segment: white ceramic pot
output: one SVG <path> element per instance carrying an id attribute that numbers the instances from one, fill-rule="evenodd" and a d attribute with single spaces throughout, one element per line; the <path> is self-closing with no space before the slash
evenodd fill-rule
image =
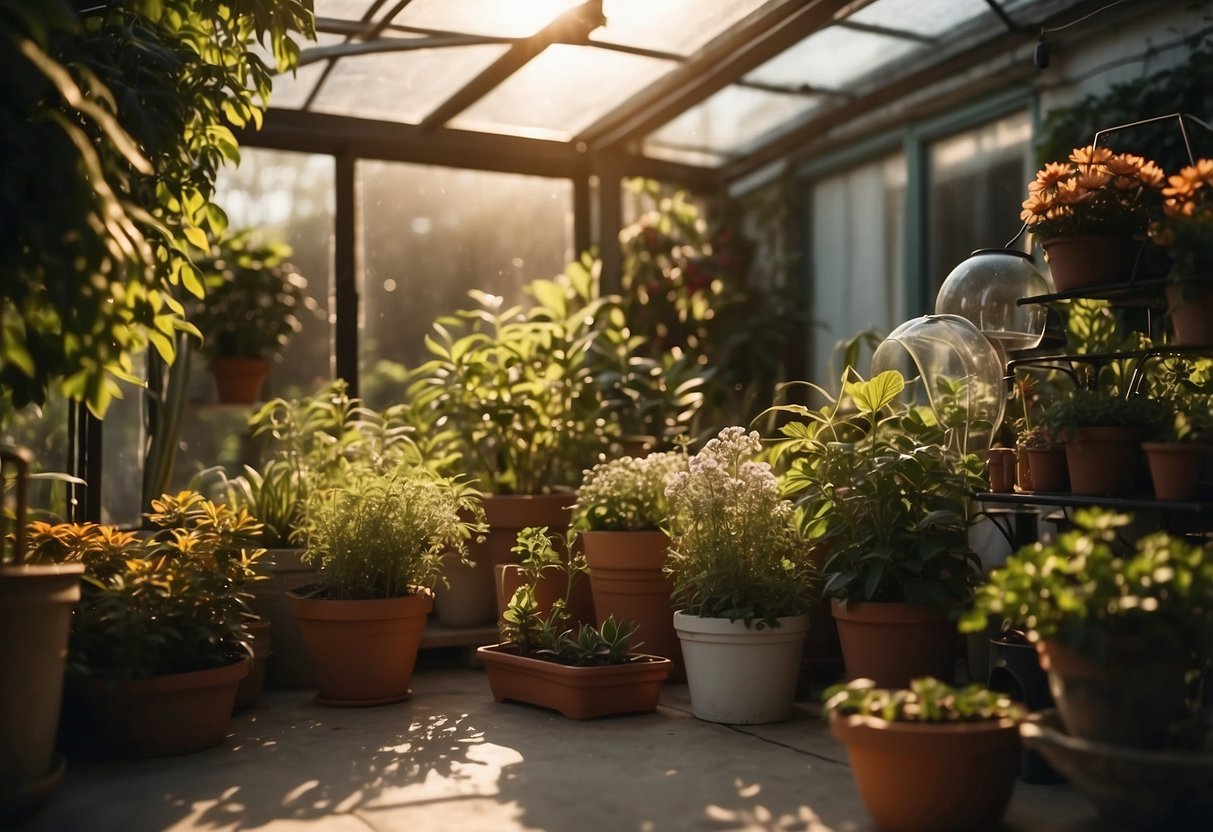
<path id="1" fill-rule="evenodd" d="M 809 615 L 779 618 L 777 628 L 748 629 L 742 621 L 731 622 L 724 618 L 706 618 L 674 612 L 674 626 L 680 639 L 694 716 L 705 721 L 733 724 L 757 724 L 784 721 L 791 717 L 799 667 L 809 621 Z"/>

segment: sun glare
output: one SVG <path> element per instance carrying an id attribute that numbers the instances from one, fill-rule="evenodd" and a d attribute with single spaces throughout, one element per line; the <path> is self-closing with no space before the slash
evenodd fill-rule
<path id="1" fill-rule="evenodd" d="M 493 0 L 482 4 L 486 18 L 492 22 L 494 29 L 508 36 L 522 37 L 534 34 L 565 10 L 579 4 L 580 0 Z"/>

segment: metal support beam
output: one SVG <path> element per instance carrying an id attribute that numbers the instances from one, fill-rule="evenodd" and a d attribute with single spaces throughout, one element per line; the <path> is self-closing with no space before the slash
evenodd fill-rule
<path id="1" fill-rule="evenodd" d="M 619 241 L 619 233 L 623 226 L 622 205 L 622 187 L 623 171 L 615 157 L 601 156 L 593 158 L 593 171 L 598 180 L 596 226 L 593 231 L 593 239 L 598 248 L 602 262 L 601 289 L 604 294 L 619 292 L 622 288 L 622 253 Z"/>
<path id="2" fill-rule="evenodd" d="M 592 192 L 590 180 L 590 173 L 588 167 L 583 173 L 572 180 L 573 188 L 573 254 L 575 258 L 592 247 L 593 243 L 592 214 Z"/>
<path id="3" fill-rule="evenodd" d="M 355 157 L 351 154 L 343 153 L 336 157 L 335 185 L 336 195 L 333 302 L 335 309 L 334 348 L 336 377 L 344 379 L 348 383 L 351 396 L 358 396 L 359 356 L 358 345 L 359 299 L 357 289 L 357 234 L 359 226 L 357 208 Z"/>
<path id="4" fill-rule="evenodd" d="M 69 483 L 66 488 L 67 512 L 71 522 L 101 522 L 102 440 L 101 421 L 92 415 L 83 403 L 70 402 L 68 416 L 68 464 L 70 473 L 83 480 L 85 484 Z M 140 506 L 140 512 L 147 510 L 148 506 Z"/>
<path id="5" fill-rule="evenodd" d="M 584 141 L 594 149 L 610 148 L 638 138 L 667 122 L 676 115 L 699 103 L 835 19 L 844 10 L 850 12 L 865 4 L 846 0 L 787 0 L 779 3 L 769 4 L 744 20 L 725 35 L 718 37 L 683 65 L 582 132 L 574 141 Z"/>

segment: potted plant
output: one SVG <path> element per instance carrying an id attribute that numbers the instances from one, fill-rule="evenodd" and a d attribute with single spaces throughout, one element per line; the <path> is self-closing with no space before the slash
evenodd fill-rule
<path id="1" fill-rule="evenodd" d="M 248 514 L 209 502 L 196 492 L 183 492 L 154 499 L 149 519 L 157 529 L 145 538 L 104 525 L 31 523 L 28 531 L 31 559 L 40 563 L 83 563 L 85 579 L 73 618 L 69 647 L 69 670 L 77 681 L 75 689 L 92 725 L 113 750 L 138 756 L 178 754 L 207 748 L 224 741 L 239 682 L 250 673 L 244 608 L 248 584 L 256 578 L 252 566 L 263 551 L 249 546 L 258 526 Z"/>
<path id="2" fill-rule="evenodd" d="M 1164 173 L 1155 163 L 1131 154 L 1116 154 L 1106 147 L 1075 147 L 1066 162 L 1048 162 L 1030 183 L 1021 216 L 1035 239 L 1042 242 L 1057 291 L 1062 291 L 1123 282 L 1132 278 L 1164 180 Z"/>
<path id="3" fill-rule="evenodd" d="M 306 562 L 318 569 L 318 584 L 293 589 L 288 595 L 319 687 L 318 702 L 340 706 L 366 706 L 401 701 L 410 695 L 409 686 L 426 619 L 433 606 L 432 588 L 439 578 L 444 551 L 466 552 L 467 541 L 481 526 L 469 518 L 478 515 L 478 494 L 465 484 L 418 466 L 403 465 L 387 473 L 357 466 L 347 471 L 341 481 L 313 494 L 309 500 Z"/>
<path id="4" fill-rule="evenodd" d="M 598 464 L 585 472 L 572 513 L 588 566 L 595 613 L 600 622 L 609 617 L 636 622 L 636 637 L 644 642 L 649 653 L 669 658 L 674 663 L 670 678 L 682 678 L 682 658 L 678 638 L 673 628 L 672 581 L 664 572 L 669 539 L 663 528 L 667 523 L 668 511 L 665 491 L 668 476 L 687 467 L 684 453 L 666 452 L 640 458 L 626 457 Z"/>
<path id="5" fill-rule="evenodd" d="M 286 261 L 292 251 L 283 243 L 259 240 L 251 230 L 243 230 L 212 244 L 210 257 L 198 263 L 203 275 L 206 296 L 194 305 L 190 318 L 202 333 L 202 352 L 208 356 L 220 402 L 248 404 L 259 400 L 262 386 L 269 373 L 269 359 L 278 354 L 301 327 L 296 311 L 312 302 L 305 294 L 306 282 Z"/>
<path id="6" fill-rule="evenodd" d="M 1053 403 L 1045 413 L 1045 423 L 1055 436 L 1063 441 L 1072 493 L 1083 496 L 1122 495 L 1134 492 L 1141 442 L 1144 437 L 1162 417 L 1159 401 L 1144 396 L 1120 397 L 1104 391 L 1076 389 L 1069 396 Z"/>
<path id="7" fill-rule="evenodd" d="M 839 633 L 848 678 L 871 678 L 883 687 L 903 687 L 921 675 L 950 680 L 955 670 L 957 635 L 949 614 L 967 600 L 981 562 L 969 546 L 970 495 L 981 489 L 982 462 L 974 455 L 950 450 L 946 431 L 928 410 L 907 407 L 899 402 L 905 379 L 895 371 L 885 371 L 866 381 L 847 370 L 840 400 L 817 388 L 829 403 L 818 409 L 786 404 L 775 409 L 804 418 L 781 427 L 784 438 L 774 447 L 778 458 L 791 458 L 784 480 L 785 493 L 796 500 L 798 521 L 805 538 L 826 551 L 824 594 L 830 598 Z"/>
<path id="8" fill-rule="evenodd" d="M 27 449 L 0 446 L 0 480 L 5 484 L 0 494 L 0 615 L 0 671 L 6 680 L 0 687 L 0 822 L 21 816 L 38 805 L 56 785 L 64 771 L 63 759 L 54 750 L 65 671 L 65 659 L 72 608 L 80 596 L 81 564 L 27 562 L 26 505 L 29 469 L 34 457 Z"/>
<path id="9" fill-rule="evenodd" d="M 753 460 L 762 448 L 758 434 L 739 427 L 725 428 L 690 459 L 688 470 L 674 472 L 666 482 L 671 540 L 666 566 L 674 581 L 674 626 L 680 640 L 694 716 L 708 721 L 738 724 L 756 724 L 786 720 L 791 714 L 816 573 L 804 541 L 793 524 L 793 505 L 780 497 L 778 483 L 768 463 Z"/>
<path id="10" fill-rule="evenodd" d="M 1018 433 L 1017 447 L 1027 460 L 1031 483 L 1030 490 L 1038 492 L 1065 493 L 1069 490 L 1068 471 L 1064 446 L 1056 441 L 1050 430 L 1041 424 Z"/>
<path id="11" fill-rule="evenodd" d="M 495 701 L 513 700 L 559 711 L 566 718 L 582 720 L 617 714 L 653 712 L 657 707 L 662 685 L 672 666 L 669 658 L 633 653 L 635 625 L 608 616 L 598 628 L 584 623 L 572 630 L 567 607 L 576 575 L 585 568 L 584 561 L 575 557 L 570 561 L 563 552 L 558 552 L 545 528 L 528 528 L 519 533 L 517 549 L 522 556 L 520 567 L 526 580 L 514 593 L 504 613 L 499 644 L 478 648 L 477 655 L 484 665 Z M 565 578 L 565 595 L 544 606 L 539 599 L 540 586 L 548 573 Z"/>
<path id="12" fill-rule="evenodd" d="M 603 327 L 597 315 L 607 301 L 598 294 L 596 273 L 572 266 L 561 280 L 535 280 L 526 287 L 536 302 L 530 310 L 504 306 L 503 298 L 475 290 L 470 293 L 479 306 L 438 320 L 426 342 L 433 358 L 412 372 L 408 398 L 437 430 L 451 433 L 453 451 L 460 454 L 462 469 L 485 495 L 484 510 L 489 529 L 484 542 L 472 548 L 473 573 L 451 576 L 462 583 L 488 588 L 488 607 L 466 625 L 492 623 L 499 611 L 493 606 L 494 565 L 513 562 L 512 550 L 519 530 L 528 527 L 566 528 L 579 474 L 607 447 L 607 425 L 591 369 L 591 350 Z"/>
<path id="13" fill-rule="evenodd" d="M 1209 546 L 1197 546 L 1161 531 L 1146 535 L 1127 548 L 1117 537 L 1127 531 L 1132 517 L 1097 509 L 1075 511 L 1074 528 L 1061 534 L 1049 545 L 1038 543 L 1019 550 L 977 590 L 972 608 L 962 617 L 961 628 L 970 632 L 985 628 L 988 615 L 1003 618 L 1024 629 L 1037 646 L 1067 733 L 1080 739 L 1139 748 L 1160 748 L 1170 743 L 1189 717 L 1185 676 L 1207 664 L 1213 623 L 1213 556 Z"/>
<path id="14" fill-rule="evenodd" d="M 1020 760 L 1018 726 L 1024 710 L 1005 696 L 974 685 L 959 690 L 931 677 L 914 679 L 907 689 L 878 689 L 871 680 L 861 679 L 829 688 L 823 696 L 824 710 L 835 738 L 846 746 L 850 765 L 862 801 L 878 827 L 889 832 L 920 832 L 924 830 L 984 830 L 997 828 L 1011 798 Z"/>
<path id="15" fill-rule="evenodd" d="M 1209 441 L 1213 436 L 1213 394 L 1196 392 L 1179 386 L 1163 401 L 1169 408 L 1160 407 L 1160 411 L 1170 410 L 1153 431 L 1153 440 L 1142 443 L 1150 471 L 1155 497 L 1164 501 L 1184 501 L 1193 499 L 1197 494 L 1204 465 L 1209 453 Z"/>
<path id="16" fill-rule="evenodd" d="M 1168 178 L 1168 186 L 1163 189 L 1163 218 L 1152 230 L 1153 239 L 1164 247 L 1173 262 L 1167 287 L 1168 313 L 1174 332 L 1174 344 L 1180 346 L 1208 346 L 1213 344 L 1213 200 L 1209 195 L 1213 180 L 1213 159 L 1201 159 Z"/>

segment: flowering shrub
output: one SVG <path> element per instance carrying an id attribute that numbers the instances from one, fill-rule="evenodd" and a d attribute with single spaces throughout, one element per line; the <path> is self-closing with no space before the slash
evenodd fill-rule
<path id="1" fill-rule="evenodd" d="M 1115 154 L 1108 147 L 1088 147 L 1073 149 L 1067 162 L 1049 162 L 1039 171 L 1028 187 L 1028 198 L 1022 205 L 1021 218 L 1038 239 L 1087 235 L 1138 236 L 1146 231 L 1155 196 L 1164 185 L 1164 173 L 1155 163 L 1131 154 Z"/>
<path id="2" fill-rule="evenodd" d="M 1155 241 L 1169 248 L 1173 263 L 1173 274 L 1178 278 L 1213 277 L 1213 195 L 1213 159 L 1200 159 L 1193 165 L 1184 168 L 1177 174 L 1168 178 L 1168 185 L 1163 191 L 1163 218 L 1153 231 Z"/>
<path id="3" fill-rule="evenodd" d="M 777 617 L 806 613 L 810 606 L 810 590 L 816 576 L 807 546 L 793 525 L 793 505 L 779 496 L 779 485 L 769 465 L 751 458 L 762 449 L 758 434 L 739 427 L 728 427 L 691 459 L 688 470 L 673 473 L 666 486 L 673 536 L 667 567 L 675 582 L 674 598 L 687 614 L 745 620 L 747 626 L 775 626 Z"/>
<path id="4" fill-rule="evenodd" d="M 669 475 L 686 468 L 685 455 L 668 451 L 641 458 L 625 457 L 596 465 L 585 473 L 574 509 L 574 516 L 579 526 L 596 531 L 633 531 L 656 530 L 667 521 L 666 481 Z"/>

